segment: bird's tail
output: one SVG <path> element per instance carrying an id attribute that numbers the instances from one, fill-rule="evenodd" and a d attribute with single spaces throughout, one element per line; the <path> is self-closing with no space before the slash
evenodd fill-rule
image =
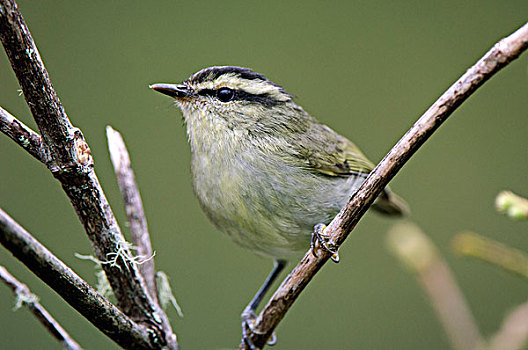
<path id="1" fill-rule="evenodd" d="M 382 214 L 392 216 L 407 216 L 410 214 L 410 210 L 408 204 L 400 197 L 392 192 L 390 189 L 386 188 L 373 204 L 372 207 L 373 209 Z"/>

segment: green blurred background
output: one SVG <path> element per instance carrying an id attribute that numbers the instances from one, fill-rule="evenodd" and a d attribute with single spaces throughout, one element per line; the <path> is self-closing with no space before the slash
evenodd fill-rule
<path id="1" fill-rule="evenodd" d="M 291 2 L 141 1 L 19 1 L 19 5 L 72 123 L 82 129 L 94 155 L 96 171 L 119 221 L 124 228 L 124 212 L 106 146 L 105 125 L 111 125 L 124 134 L 142 194 L 156 253 L 156 266 L 169 275 L 185 316 L 181 320 L 172 309 L 169 313 L 183 349 L 234 349 L 240 338 L 239 314 L 272 267 L 271 262 L 240 249 L 211 225 L 201 211 L 190 186 L 189 151 L 180 114 L 167 98 L 147 89 L 152 82 L 180 82 L 199 69 L 213 65 L 240 65 L 252 68 L 285 87 L 307 111 L 359 144 L 373 161 L 378 161 L 431 103 L 496 41 L 515 30 L 528 19 L 528 1 L 416 1 Z M 391 186 L 412 205 L 412 217 L 433 239 L 450 264 L 484 335 L 495 333 L 506 313 L 526 299 L 528 288 L 526 281 L 492 266 L 453 255 L 449 244 L 457 232 L 468 229 L 528 251 L 527 223 L 512 222 L 494 211 L 494 195 L 506 188 L 528 196 L 528 53 L 496 76 L 467 101 L 398 174 Z M 309 286 L 277 329 L 278 349 L 444 349 L 449 346 L 443 332 L 418 284 L 385 248 L 385 235 L 392 221 L 368 213 L 341 249 L 341 264 L 328 264 Z M 4 136 L 0 134 L 0 206 L 90 282 L 95 282 L 93 264 L 75 258 L 73 253 L 90 254 L 91 247 L 64 193 L 45 167 Z M 80 344 L 90 349 L 117 348 L 1 247 L 0 262 L 30 287 Z M 15 301 L 6 287 L 0 284 L 0 347 L 7 349 L 55 349 L 60 347 L 26 310 L 11 312 Z M 35 128 L 5 54 L 0 54 L 0 105 Z"/>

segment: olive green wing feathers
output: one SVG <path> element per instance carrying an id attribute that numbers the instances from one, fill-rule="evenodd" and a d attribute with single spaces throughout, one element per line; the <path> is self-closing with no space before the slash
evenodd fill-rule
<path id="1" fill-rule="evenodd" d="M 307 133 L 300 135 L 297 141 L 298 156 L 305 167 L 317 172 L 330 176 L 348 177 L 353 175 L 368 174 L 374 168 L 374 164 L 368 160 L 356 145 L 346 138 L 340 135 L 325 125 L 315 123 Z"/>
<path id="2" fill-rule="evenodd" d="M 366 177 L 375 167 L 354 143 L 334 131 L 325 125 L 321 124 L 313 124 L 307 133 L 298 136 L 296 143 L 298 154 L 303 166 L 315 172 L 329 176 L 341 177 L 360 176 Z M 406 202 L 387 188 L 386 188 L 374 203 L 373 208 L 379 212 L 388 215 L 404 216 L 410 212 Z"/>

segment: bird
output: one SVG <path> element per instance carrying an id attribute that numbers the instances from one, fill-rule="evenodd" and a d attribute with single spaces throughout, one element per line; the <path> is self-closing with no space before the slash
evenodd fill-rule
<path id="1" fill-rule="evenodd" d="M 249 68 L 234 66 L 212 66 L 198 71 L 180 84 L 158 83 L 150 85 L 151 89 L 172 97 L 182 113 L 191 153 L 191 175 L 193 188 L 201 208 L 214 225 L 233 239 L 235 243 L 259 255 L 273 258 L 274 267 L 263 285 L 242 313 L 242 329 L 245 340 L 255 319 L 256 310 L 270 286 L 286 265 L 287 260 L 308 248 L 314 237 L 324 245 L 320 232 L 333 218 L 362 184 L 375 166 L 353 142 L 318 121 L 297 104 L 292 96 L 281 86 Z M 406 202 L 386 187 L 371 207 L 376 211 L 389 216 L 403 216 L 409 212 Z"/>

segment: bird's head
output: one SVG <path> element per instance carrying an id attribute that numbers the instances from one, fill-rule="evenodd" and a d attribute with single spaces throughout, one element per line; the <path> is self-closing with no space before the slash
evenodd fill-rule
<path id="1" fill-rule="evenodd" d="M 198 119 L 207 119 L 217 123 L 225 124 L 236 127 L 258 128 L 260 123 L 262 127 L 272 127 L 276 124 L 289 124 L 290 117 L 298 115 L 301 110 L 293 101 L 292 96 L 285 91 L 282 87 L 248 68 L 232 66 L 214 66 L 199 71 L 180 84 L 159 83 L 150 85 L 152 89 L 169 96 L 173 97 L 182 111 L 187 124 L 193 123 Z"/>

